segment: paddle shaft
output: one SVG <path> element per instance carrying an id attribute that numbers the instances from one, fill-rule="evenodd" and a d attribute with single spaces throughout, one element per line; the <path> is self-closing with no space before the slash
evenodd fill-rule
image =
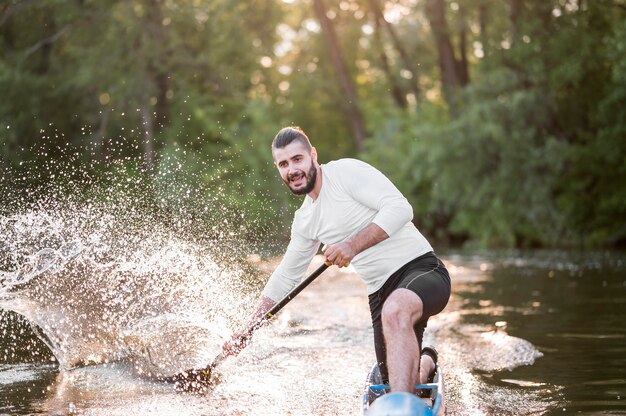
<path id="1" fill-rule="evenodd" d="M 270 319 L 287 304 L 297 295 L 327 269 L 330 265 L 324 263 L 320 266 L 307 277 L 291 291 L 281 300 L 273 306 L 270 310 L 265 313 L 264 317 L 260 319 L 257 323 L 253 324 L 249 330 L 251 332 L 255 330 L 260 326 L 266 321 Z"/>

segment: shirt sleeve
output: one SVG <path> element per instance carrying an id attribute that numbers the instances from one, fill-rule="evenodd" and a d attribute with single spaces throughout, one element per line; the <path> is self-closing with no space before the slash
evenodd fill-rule
<path id="1" fill-rule="evenodd" d="M 286 296 L 302 279 L 308 267 L 319 248 L 320 241 L 310 240 L 294 232 L 294 228 L 292 225 L 291 239 L 284 256 L 282 260 L 270 277 L 263 291 L 263 295 L 273 300 L 274 302 L 278 302 Z"/>
<path id="2" fill-rule="evenodd" d="M 347 193 L 360 203 L 378 212 L 372 222 L 380 226 L 390 237 L 413 219 L 413 209 L 407 200 L 389 179 L 377 169 L 367 163 L 356 160 L 350 160 L 354 163 L 347 164 L 348 171 L 341 175 Z"/>

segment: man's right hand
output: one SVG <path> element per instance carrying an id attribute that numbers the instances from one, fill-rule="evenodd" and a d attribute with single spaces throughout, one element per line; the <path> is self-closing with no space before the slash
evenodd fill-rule
<path id="1" fill-rule="evenodd" d="M 230 339 L 223 344 L 222 349 L 223 356 L 236 356 L 250 343 L 253 332 L 268 320 L 266 313 L 274 307 L 276 303 L 271 299 L 265 296 L 262 296 L 256 311 L 251 319 L 247 330 L 233 333 Z"/>
<path id="2" fill-rule="evenodd" d="M 230 339 L 223 344 L 222 348 L 224 355 L 229 356 L 235 356 L 239 354 L 250 342 L 253 334 L 249 331 L 244 332 L 239 332 L 232 334 Z"/>

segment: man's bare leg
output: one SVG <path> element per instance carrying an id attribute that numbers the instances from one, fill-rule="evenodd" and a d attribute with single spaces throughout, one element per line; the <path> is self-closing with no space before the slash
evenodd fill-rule
<path id="1" fill-rule="evenodd" d="M 391 392 L 415 392 L 415 386 L 420 378 L 420 354 L 421 350 L 414 332 L 413 326 L 423 315 L 423 304 L 419 296 L 410 290 L 401 288 L 394 291 L 386 300 L 382 310 L 382 321 L 387 353 L 386 359 L 389 375 Z"/>
<path id="2" fill-rule="evenodd" d="M 420 372 L 419 383 L 424 384 L 428 382 L 429 375 L 435 371 L 436 366 L 434 361 L 432 357 L 427 354 L 421 355 L 420 366 Z"/>

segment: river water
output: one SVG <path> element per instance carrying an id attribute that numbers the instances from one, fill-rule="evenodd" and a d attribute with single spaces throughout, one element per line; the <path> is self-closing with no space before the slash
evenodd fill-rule
<path id="1" fill-rule="evenodd" d="M 352 270 L 331 268 L 287 306 L 271 324 L 261 329 L 240 356 L 229 358 L 218 367 L 215 386 L 202 393 L 178 393 L 173 385 L 157 381 L 158 377 L 210 363 L 230 331 L 243 325 L 254 307 L 262 282 L 278 261 L 251 255 L 243 266 L 215 254 L 215 247 L 152 227 L 131 230 L 120 227 L 119 218 L 111 218 L 91 205 L 87 211 L 37 209 L 1 217 L 2 249 L 0 267 L 0 415 L 174 415 L 359 415 L 363 382 L 374 359 L 365 287 Z M 453 296 L 445 311 L 430 321 L 424 340 L 439 350 L 447 391 L 447 415 L 626 414 L 626 255 L 619 253 L 532 252 L 440 253 L 452 274 Z M 249 279 L 250 270 L 260 270 L 259 278 Z"/>

